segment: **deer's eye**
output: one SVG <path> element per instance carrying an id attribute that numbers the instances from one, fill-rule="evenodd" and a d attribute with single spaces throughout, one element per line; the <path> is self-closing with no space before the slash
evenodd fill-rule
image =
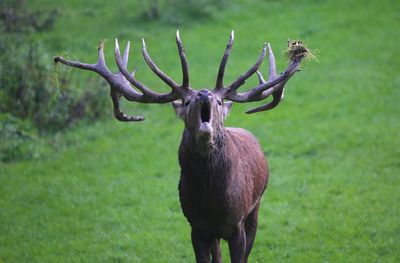
<path id="1" fill-rule="evenodd" d="M 220 105 L 222 105 L 222 101 L 218 100 L 217 101 L 218 105 L 222 106 Z"/>
<path id="2" fill-rule="evenodd" d="M 188 100 L 184 102 L 184 105 L 185 107 L 189 105 L 190 104 L 190 100 Z"/>

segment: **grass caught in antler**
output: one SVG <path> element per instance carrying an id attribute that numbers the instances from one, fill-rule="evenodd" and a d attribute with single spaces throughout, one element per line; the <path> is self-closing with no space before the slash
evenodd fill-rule
<path id="1" fill-rule="evenodd" d="M 304 58 L 307 60 L 313 60 L 317 61 L 317 59 L 314 54 L 313 54 L 309 48 L 307 48 L 304 42 L 299 40 L 288 40 L 288 46 L 285 52 L 291 61 L 292 60 L 297 59 Z"/>

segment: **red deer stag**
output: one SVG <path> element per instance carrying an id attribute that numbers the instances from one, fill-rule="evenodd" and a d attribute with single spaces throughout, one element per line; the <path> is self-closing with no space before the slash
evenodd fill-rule
<path id="1" fill-rule="evenodd" d="M 179 163 L 181 167 L 181 175 L 179 185 L 179 193 L 182 210 L 192 228 L 191 237 L 197 262 L 209 262 L 212 255 L 212 262 L 222 262 L 219 244 L 221 238 L 228 241 L 231 261 L 240 263 L 247 261 L 255 239 L 260 201 L 268 181 L 268 167 L 261 148 L 256 138 L 246 130 L 237 128 L 224 128 L 224 120 L 233 102 L 240 103 L 263 100 L 272 95 L 272 101 L 264 105 L 248 111 L 248 114 L 272 109 L 281 101 L 284 87 L 289 78 L 299 69 L 300 63 L 307 52 L 307 48 L 293 49 L 290 56 L 291 60 L 286 70 L 278 75 L 276 71 L 274 55 L 269 44 L 265 44 L 255 64 L 247 71 L 228 86 L 224 86 L 223 80 L 226 64 L 233 45 L 234 36 L 232 32 L 219 68 L 215 88 L 211 90 L 204 89 L 197 91 L 190 87 L 188 67 L 182 42 L 177 31 L 176 38 L 183 74 L 182 85 L 178 84 L 158 68 L 148 54 L 144 40 L 142 49 L 144 58 L 151 70 L 172 89 L 169 93 L 158 93 L 148 88 L 138 80 L 127 69 L 129 49 L 129 41 L 122 58 L 117 39 L 115 45 L 115 59 L 119 69 L 117 73 L 110 72 L 105 63 L 102 41 L 98 46 L 98 60 L 96 64 L 89 64 L 67 60 L 61 57 L 55 57 L 54 60 L 70 66 L 96 72 L 104 78 L 110 85 L 115 118 L 121 121 L 141 121 L 145 119 L 141 116 L 127 116 L 120 109 L 119 103 L 121 96 L 130 101 L 145 103 L 172 103 L 177 115 L 184 121 L 185 125 L 179 151 Z M 259 84 L 248 91 L 241 93 L 237 91 L 254 72 L 258 74 Z M 268 51 L 269 55 L 269 79 L 265 81 L 258 69 Z"/>

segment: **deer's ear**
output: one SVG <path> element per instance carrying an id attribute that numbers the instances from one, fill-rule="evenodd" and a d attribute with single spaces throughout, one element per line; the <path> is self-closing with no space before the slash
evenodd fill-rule
<path id="1" fill-rule="evenodd" d="M 179 118 L 183 119 L 184 115 L 184 107 L 182 102 L 178 101 L 174 101 L 171 103 L 174 109 L 176 114 Z"/>
<path id="2" fill-rule="evenodd" d="M 226 118 L 227 117 L 230 110 L 233 104 L 231 101 L 226 101 L 225 100 L 223 109 L 224 113 L 224 118 Z"/>

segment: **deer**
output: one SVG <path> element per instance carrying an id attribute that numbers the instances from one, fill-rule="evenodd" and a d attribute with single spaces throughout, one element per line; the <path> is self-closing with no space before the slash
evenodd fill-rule
<path id="1" fill-rule="evenodd" d="M 182 69 L 182 83 L 178 84 L 157 66 L 148 53 L 145 41 L 142 37 L 142 54 L 148 66 L 172 91 L 165 93 L 159 93 L 147 87 L 135 77 L 136 71 L 131 72 L 127 69 L 130 45 L 128 41 L 122 57 L 117 38 L 115 42 L 115 60 L 119 70 L 115 74 L 107 68 L 104 56 L 104 41 L 100 42 L 98 48 L 98 60 L 94 65 L 66 59 L 60 56 L 54 58 L 55 63 L 59 62 L 72 67 L 96 72 L 108 82 L 113 106 L 114 118 L 124 122 L 136 122 L 143 121 L 145 117 L 138 115 L 127 115 L 122 112 L 120 106 L 120 99 L 142 103 L 171 103 L 177 115 L 185 123 L 178 154 L 179 165 L 181 169 L 178 189 L 180 202 L 183 213 L 191 227 L 191 239 L 195 257 L 198 263 L 221 262 L 220 239 L 227 240 L 231 262 L 236 263 L 247 262 L 255 240 L 261 199 L 268 183 L 269 169 L 262 149 L 256 137 L 245 129 L 224 127 L 224 121 L 233 103 L 244 103 L 264 100 L 272 95 L 272 101 L 245 112 L 249 114 L 273 109 L 282 101 L 285 84 L 300 68 L 300 63 L 309 50 L 299 41 L 289 46 L 289 64 L 281 74 L 277 73 L 274 55 L 270 43 L 265 43 L 255 63 L 244 73 L 228 85 L 224 85 L 224 75 L 227 62 L 233 46 L 234 38 L 234 31 L 231 32 L 229 40 L 220 63 L 214 88 L 195 90 L 189 85 L 189 73 L 185 50 L 178 31 L 176 32 L 176 41 Z M 237 90 L 255 73 L 258 77 L 258 84 L 244 93 Z M 266 81 L 259 69 L 268 51 L 269 61 L 269 76 Z"/>

